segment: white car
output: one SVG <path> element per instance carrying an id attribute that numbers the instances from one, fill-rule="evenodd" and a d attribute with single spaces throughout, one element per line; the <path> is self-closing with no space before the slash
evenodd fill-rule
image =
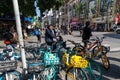
<path id="1" fill-rule="evenodd" d="M 115 23 L 112 27 L 112 30 L 115 31 L 117 27 L 117 25 Z"/>
<path id="2" fill-rule="evenodd" d="M 117 25 L 117 28 L 115 30 L 116 33 L 119 34 L 120 34 L 120 25 Z"/>

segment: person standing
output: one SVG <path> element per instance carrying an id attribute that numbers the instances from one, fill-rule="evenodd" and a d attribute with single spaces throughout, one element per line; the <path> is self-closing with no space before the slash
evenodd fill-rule
<path id="1" fill-rule="evenodd" d="M 40 28 L 35 28 L 34 33 L 36 36 L 38 41 L 41 42 L 41 33 L 39 29 Z"/>
<path id="2" fill-rule="evenodd" d="M 82 40 L 84 44 L 84 47 L 87 47 L 87 44 L 89 40 L 92 35 L 91 29 L 90 26 L 90 21 L 86 21 L 86 24 L 84 28 L 83 29 Z"/>

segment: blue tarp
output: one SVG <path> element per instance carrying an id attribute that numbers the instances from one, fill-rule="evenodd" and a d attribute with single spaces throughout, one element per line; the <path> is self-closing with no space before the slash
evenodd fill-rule
<path id="1" fill-rule="evenodd" d="M 28 17 L 25 17 L 25 21 L 32 22 L 32 19 Z"/>

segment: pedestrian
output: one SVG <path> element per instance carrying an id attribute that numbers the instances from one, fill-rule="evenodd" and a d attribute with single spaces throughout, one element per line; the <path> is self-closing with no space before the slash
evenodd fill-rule
<path id="1" fill-rule="evenodd" d="M 7 31 L 4 36 L 4 42 L 6 45 L 10 45 L 14 48 L 17 47 L 18 37 L 14 26 L 13 25 L 10 29 L 10 31 Z M 7 43 L 6 44 L 6 42 L 7 42 Z M 9 42 L 9 43 L 8 44 L 8 42 Z"/>
<path id="2" fill-rule="evenodd" d="M 83 29 L 82 40 L 84 44 L 85 49 L 87 46 L 87 44 L 89 40 L 92 35 L 90 24 L 90 21 L 86 21 L 85 27 Z"/>
<path id="3" fill-rule="evenodd" d="M 40 28 L 35 28 L 34 33 L 36 35 L 38 42 L 41 42 L 41 33 L 39 29 Z"/>
<path id="4" fill-rule="evenodd" d="M 47 44 L 48 45 L 53 47 L 54 49 L 55 47 L 55 45 L 53 44 L 56 40 L 57 42 L 56 33 L 53 26 L 51 25 L 50 25 L 46 28 L 45 35 L 45 41 Z"/>

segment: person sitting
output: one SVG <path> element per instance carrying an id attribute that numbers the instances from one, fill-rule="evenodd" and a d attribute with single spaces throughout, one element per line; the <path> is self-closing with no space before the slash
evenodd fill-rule
<path id="1" fill-rule="evenodd" d="M 53 47 L 54 49 L 55 47 L 54 42 L 57 41 L 56 33 L 53 26 L 51 25 L 49 25 L 46 30 L 45 33 L 45 41 L 47 44 L 48 45 Z"/>

